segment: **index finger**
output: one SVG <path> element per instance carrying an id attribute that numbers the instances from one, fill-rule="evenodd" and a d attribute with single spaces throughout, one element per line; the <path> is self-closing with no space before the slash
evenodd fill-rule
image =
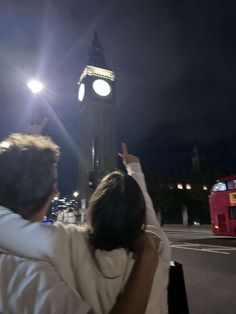
<path id="1" fill-rule="evenodd" d="M 122 153 L 125 157 L 126 156 L 128 155 L 128 151 L 127 147 L 125 143 L 121 143 L 122 149 Z"/>

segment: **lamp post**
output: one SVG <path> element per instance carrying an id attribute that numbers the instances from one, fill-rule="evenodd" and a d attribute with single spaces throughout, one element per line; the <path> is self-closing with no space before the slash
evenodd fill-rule
<path id="1" fill-rule="evenodd" d="M 79 219 L 79 213 L 80 215 L 79 210 L 79 205 L 78 200 L 79 192 L 78 191 L 74 191 L 73 194 L 73 196 L 76 202 L 76 219 L 77 221 L 81 219 Z"/>
<path id="2" fill-rule="evenodd" d="M 43 83 L 40 81 L 35 79 L 31 79 L 31 80 L 27 82 L 27 86 L 35 97 L 37 95 L 39 94 L 43 91 L 44 87 Z M 33 105 L 31 121 L 31 124 L 37 124 L 37 120 L 36 122 L 37 116 L 37 103 L 34 103 Z"/>

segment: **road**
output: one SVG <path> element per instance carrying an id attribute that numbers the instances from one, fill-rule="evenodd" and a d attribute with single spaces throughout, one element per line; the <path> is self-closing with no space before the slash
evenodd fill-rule
<path id="1" fill-rule="evenodd" d="M 190 314 L 236 314 L 236 238 L 221 238 L 212 236 L 210 230 L 186 228 L 164 227 L 165 230 L 171 242 L 173 259 L 183 264 Z"/>

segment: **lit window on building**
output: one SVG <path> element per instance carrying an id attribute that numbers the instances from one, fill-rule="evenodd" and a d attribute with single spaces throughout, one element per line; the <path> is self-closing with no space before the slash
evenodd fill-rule
<path id="1" fill-rule="evenodd" d="M 203 185 L 203 190 L 208 190 L 208 187 L 205 185 Z"/>
<path id="2" fill-rule="evenodd" d="M 187 190 L 191 190 L 192 189 L 191 184 L 186 184 L 186 188 Z"/>
<path id="3" fill-rule="evenodd" d="M 177 185 L 178 190 L 179 189 L 183 189 L 183 184 L 179 183 Z"/>

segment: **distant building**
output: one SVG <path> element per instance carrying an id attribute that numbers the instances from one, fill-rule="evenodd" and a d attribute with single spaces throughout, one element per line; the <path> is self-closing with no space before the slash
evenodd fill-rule
<path id="1" fill-rule="evenodd" d="M 203 154 L 200 154 L 198 146 L 194 145 L 192 150 L 191 159 L 191 170 L 183 172 L 183 171 L 177 169 L 170 171 L 165 171 L 165 169 L 162 169 L 159 174 L 155 174 L 151 179 L 157 183 L 159 187 L 163 188 L 179 190 L 187 190 L 192 192 L 195 196 L 200 198 L 205 196 L 210 190 L 215 180 L 224 175 L 226 172 L 222 170 L 217 168 L 213 169 L 208 167 L 204 164 L 204 158 Z"/>
<path id="2" fill-rule="evenodd" d="M 78 82 L 79 89 L 78 92 L 79 109 L 78 132 L 78 156 L 79 160 L 78 171 L 78 189 L 82 208 L 86 208 L 88 199 L 93 189 L 104 175 L 112 171 L 116 168 L 116 151 L 115 122 L 115 73 L 109 67 L 106 62 L 103 48 L 95 32 L 90 52 L 88 62 Z"/>
<path id="3" fill-rule="evenodd" d="M 148 177 L 148 184 L 156 202 L 157 211 L 160 210 L 164 211 L 166 216 L 171 218 L 171 222 L 181 222 L 181 213 L 183 213 L 183 208 L 192 214 L 193 218 L 201 218 L 205 222 L 203 223 L 209 222 L 208 201 L 208 196 L 213 185 L 217 179 L 225 175 L 225 172 L 217 169 L 210 169 L 204 165 L 204 158 L 199 152 L 199 148 L 195 145 L 193 148 L 191 158 L 191 170 L 184 173 L 179 170 L 165 172 L 164 168 L 157 174 L 150 174 Z M 167 197 L 171 200 L 168 202 Z M 197 217 L 198 213 L 200 217 Z"/>

